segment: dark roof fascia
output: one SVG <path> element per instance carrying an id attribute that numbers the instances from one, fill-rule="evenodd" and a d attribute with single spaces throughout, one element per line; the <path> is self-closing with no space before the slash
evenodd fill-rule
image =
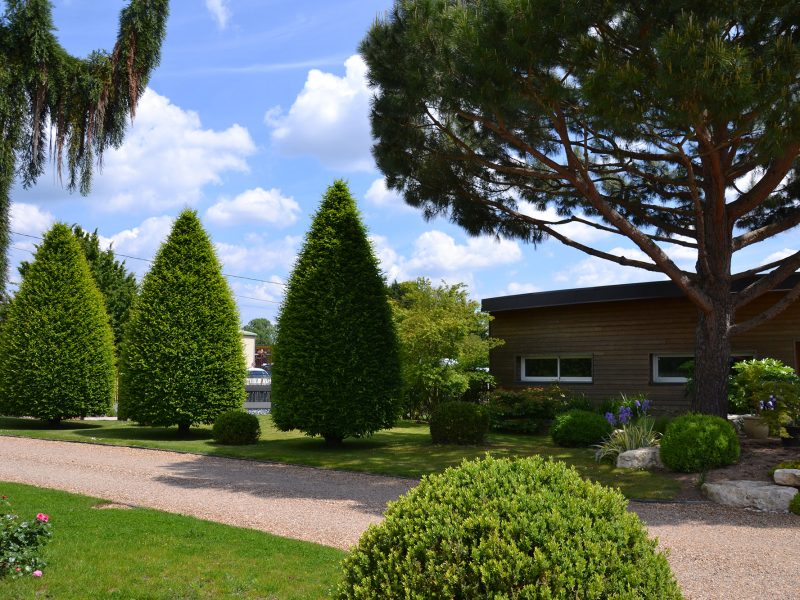
<path id="1" fill-rule="evenodd" d="M 482 299 L 482 311 L 490 313 L 537 308 L 624 301 L 684 297 L 683 293 L 673 281 L 661 281 L 558 290 Z M 775 287 L 773 291 L 786 291 L 800 283 L 800 272 L 788 277 L 781 285 Z M 733 291 L 739 291 L 756 279 L 750 278 L 734 282 Z"/>

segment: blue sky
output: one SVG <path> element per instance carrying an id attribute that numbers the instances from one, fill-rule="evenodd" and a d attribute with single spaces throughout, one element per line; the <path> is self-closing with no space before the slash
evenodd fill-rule
<path id="1" fill-rule="evenodd" d="M 173 0 L 161 64 L 154 74 L 121 149 L 109 151 L 89 197 L 66 193 L 49 171 L 32 190 L 13 190 L 12 231 L 39 236 L 55 221 L 78 224 L 101 235 L 119 253 L 149 260 L 168 233 L 173 219 L 187 205 L 197 210 L 217 249 L 224 273 L 249 278 L 229 277 L 244 323 L 255 317 L 276 318 L 285 282 L 322 194 L 335 178 L 346 179 L 357 201 L 388 280 L 425 276 L 435 281 L 466 282 L 474 299 L 514 293 L 653 280 L 656 274 L 611 264 L 549 241 L 536 248 L 515 241 L 471 238 L 442 218 L 429 222 L 385 187 L 371 157 L 368 115 L 370 92 L 364 80 L 365 67 L 355 50 L 372 21 L 392 5 L 390 0 L 319 1 L 315 0 Z M 60 42 L 72 54 L 84 56 L 94 49 L 113 47 L 122 0 L 63 0 L 54 2 L 54 16 Z M 752 266 L 797 248 L 796 231 L 742 252 L 734 267 Z M 635 259 L 643 255 L 627 240 L 573 224 L 565 229 L 575 238 Z M 12 235 L 12 281 L 18 281 L 15 264 L 31 258 L 33 238 Z M 684 248 L 669 249 L 680 266 L 691 269 L 694 259 Z M 147 271 L 148 262 L 127 259 L 127 266 L 141 276 Z"/>

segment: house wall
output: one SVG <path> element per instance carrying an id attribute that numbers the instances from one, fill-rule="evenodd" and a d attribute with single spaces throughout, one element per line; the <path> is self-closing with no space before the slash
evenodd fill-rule
<path id="1" fill-rule="evenodd" d="M 584 384 L 558 383 L 561 387 L 600 400 L 621 394 L 644 393 L 653 401 L 653 413 L 671 413 L 686 410 L 688 406 L 683 384 L 656 384 L 651 381 L 652 354 L 678 354 L 693 355 L 696 309 L 685 298 L 621 301 L 496 312 L 490 326 L 491 336 L 506 340 L 504 345 L 491 351 L 490 368 L 500 386 L 509 387 L 543 386 L 548 383 L 521 382 L 520 370 L 521 357 L 536 355 L 580 354 L 593 356 L 593 382 Z M 732 342 L 732 353 L 776 358 L 799 369 L 797 353 L 800 349 L 800 302 L 796 302 L 781 314 L 761 326 L 734 338 Z M 759 312 L 779 299 L 783 292 L 769 293 L 743 309 L 736 319 L 740 322 Z"/>
<path id="2" fill-rule="evenodd" d="M 245 358 L 246 368 L 253 368 L 255 365 L 256 334 L 249 335 L 249 332 L 241 332 L 241 339 Z"/>

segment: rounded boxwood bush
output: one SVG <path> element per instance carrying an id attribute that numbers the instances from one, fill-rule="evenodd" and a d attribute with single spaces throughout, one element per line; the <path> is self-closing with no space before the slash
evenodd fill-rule
<path id="1" fill-rule="evenodd" d="M 440 474 L 424 477 L 421 483 L 388 507 L 384 523 L 369 528 L 343 563 L 343 578 L 338 587 L 338 598 L 610 598 L 673 599 L 682 597 L 667 562 L 636 515 L 626 510 L 627 501 L 619 492 L 582 479 L 572 467 L 536 456 L 517 460 L 487 458 L 463 463 Z"/>
<path id="2" fill-rule="evenodd" d="M 736 463 L 740 455 L 740 444 L 734 428 L 727 420 L 717 416 L 701 414 L 688 414 L 676 418 L 668 426 L 661 441 L 660 453 L 663 464 L 674 471 L 691 473 L 700 472 Z"/>
<path id="3" fill-rule="evenodd" d="M 212 431 L 214 439 L 221 444 L 230 445 L 240 445 L 255 444 L 259 439 L 261 431 L 259 422 L 256 416 L 241 410 L 230 410 L 219 416 L 214 423 Z"/>
<path id="4" fill-rule="evenodd" d="M 576 409 L 556 416 L 551 431 L 552 440 L 558 445 L 565 447 L 583 447 L 598 443 L 614 429 L 603 416 L 592 412 Z"/>
<path id="5" fill-rule="evenodd" d="M 484 408 L 478 405 L 461 401 L 444 402 L 432 411 L 429 424 L 431 436 L 434 443 L 471 444 L 479 444 L 483 442 L 490 426 L 489 414 Z"/>

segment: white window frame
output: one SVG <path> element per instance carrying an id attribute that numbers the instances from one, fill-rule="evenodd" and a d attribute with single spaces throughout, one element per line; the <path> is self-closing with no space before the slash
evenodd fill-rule
<path id="1" fill-rule="evenodd" d="M 673 358 L 677 357 L 684 358 L 684 356 L 687 360 L 694 360 L 695 358 L 693 354 L 678 353 L 667 353 L 665 354 L 653 354 L 651 364 L 651 374 L 653 383 L 678 383 L 683 384 L 687 383 L 688 379 L 687 377 L 673 377 L 665 376 L 663 377 L 659 375 L 658 362 L 659 358 Z"/>
<path id="2" fill-rule="evenodd" d="M 530 355 L 521 357 L 520 372 L 520 380 L 526 382 L 553 382 L 576 383 L 593 383 L 593 377 L 594 359 L 593 355 L 587 354 L 579 354 L 573 355 Z M 557 371 L 555 377 L 527 377 L 525 374 L 525 361 L 529 359 L 556 359 Z M 591 361 L 592 376 L 587 377 L 561 377 L 561 359 L 571 359 L 573 358 L 588 359 Z"/>

